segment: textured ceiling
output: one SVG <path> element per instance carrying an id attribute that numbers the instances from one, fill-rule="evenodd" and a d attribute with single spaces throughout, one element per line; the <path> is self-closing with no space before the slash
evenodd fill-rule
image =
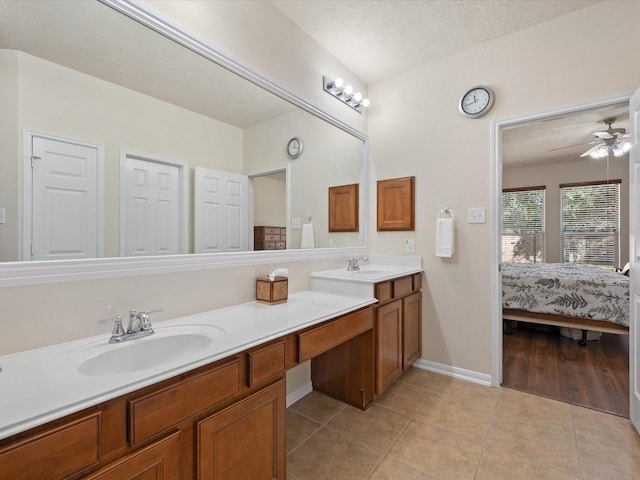
<path id="1" fill-rule="evenodd" d="M 532 26 L 598 2 L 593 0 L 563 0 L 559 1 L 539 0 L 448 0 L 442 1 L 428 0 L 350 0 L 330 1 L 308 0 L 271 0 L 273 4 L 366 83 L 371 83 L 403 72 L 412 68 Z"/>

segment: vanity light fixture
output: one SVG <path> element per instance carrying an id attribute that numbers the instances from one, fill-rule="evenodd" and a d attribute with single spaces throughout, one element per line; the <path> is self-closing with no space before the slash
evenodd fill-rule
<path id="1" fill-rule="evenodd" d="M 339 78 L 333 80 L 323 75 L 323 90 L 346 104 L 360 113 L 362 113 L 362 109 L 369 106 L 369 100 L 363 97 L 360 92 L 353 93 L 353 87 L 349 85 L 344 85 L 343 79 Z"/>

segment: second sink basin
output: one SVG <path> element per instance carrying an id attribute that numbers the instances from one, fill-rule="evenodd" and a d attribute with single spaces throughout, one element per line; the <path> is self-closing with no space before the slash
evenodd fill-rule
<path id="1" fill-rule="evenodd" d="M 106 376 L 130 373 L 152 368 L 172 362 L 178 362 L 184 360 L 212 346 L 216 338 L 224 337 L 225 333 L 221 328 L 205 325 L 188 325 L 190 326 L 162 327 L 156 328 L 154 335 L 117 344 L 109 344 L 104 340 L 80 347 L 60 355 L 49 362 L 47 366 L 54 375 L 63 375 L 74 372 L 83 376 Z"/>

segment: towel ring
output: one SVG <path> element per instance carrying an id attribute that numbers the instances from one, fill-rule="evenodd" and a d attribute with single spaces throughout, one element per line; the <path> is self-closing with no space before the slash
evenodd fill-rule
<path id="1" fill-rule="evenodd" d="M 446 207 L 439 211 L 438 219 L 439 218 L 454 218 L 454 213 L 447 207 Z"/>

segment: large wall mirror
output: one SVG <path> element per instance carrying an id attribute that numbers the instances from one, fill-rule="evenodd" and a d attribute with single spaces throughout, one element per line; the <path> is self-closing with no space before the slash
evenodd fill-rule
<path id="1" fill-rule="evenodd" d="M 229 61 L 223 67 L 212 60 L 212 50 L 154 17 L 143 6 L 119 1 L 115 10 L 109 0 L 49 2 L 3 1 L 0 5 L 0 97 L 3 107 L 0 117 L 0 203 L 5 219 L 0 226 L 0 261 L 39 263 L 46 260 L 86 259 L 204 253 L 240 253 L 254 250 L 254 226 L 280 227 L 280 248 L 300 249 L 304 224 L 313 224 L 315 248 L 364 248 L 366 136 Z M 360 233 L 328 233 L 328 187 L 355 183 L 361 184 Z M 292 137 L 303 139 L 303 153 L 294 160 L 287 155 L 287 144 Z"/>

